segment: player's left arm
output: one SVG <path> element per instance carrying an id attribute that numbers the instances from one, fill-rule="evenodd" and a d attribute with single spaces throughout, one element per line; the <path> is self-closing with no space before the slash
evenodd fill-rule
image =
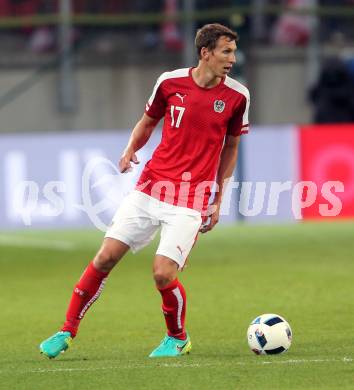
<path id="1" fill-rule="evenodd" d="M 207 225 L 203 225 L 200 230 L 203 234 L 213 229 L 214 226 L 218 223 L 219 219 L 220 209 L 223 195 L 227 186 L 227 184 L 231 177 L 235 168 L 238 154 L 238 150 L 241 136 L 236 136 L 226 135 L 225 140 L 222 151 L 220 156 L 220 160 L 216 178 L 216 182 L 218 190 L 215 194 L 214 200 L 209 207 L 211 213 L 209 222 Z"/>

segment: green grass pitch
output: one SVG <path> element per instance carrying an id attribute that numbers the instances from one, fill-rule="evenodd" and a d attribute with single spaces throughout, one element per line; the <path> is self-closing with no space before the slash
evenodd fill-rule
<path id="1" fill-rule="evenodd" d="M 101 232 L 63 231 L 0 233 L 0 306 L 1 310 L 0 389 L 171 389 L 354 389 L 354 222 L 336 223 L 304 223 L 288 226 L 250 226 L 218 227 L 213 231 L 201 237 L 190 258 L 189 265 L 180 276 L 187 290 L 188 302 L 187 326 L 194 347 L 191 354 L 177 359 L 150 359 L 146 357 L 163 337 L 165 330 L 160 305 L 160 296 L 154 287 L 151 275 L 151 262 L 156 242 L 136 255 L 128 254 L 112 273 L 100 298 L 87 314 L 81 325 L 81 329 L 70 350 L 55 360 L 48 360 L 39 354 L 38 344 L 61 327 L 73 286 L 87 263 L 94 255 L 102 239 Z M 279 356 L 256 356 L 248 348 L 245 332 L 250 322 L 256 316 L 266 312 L 281 314 L 289 321 L 294 333 L 293 344 L 288 352 Z"/>

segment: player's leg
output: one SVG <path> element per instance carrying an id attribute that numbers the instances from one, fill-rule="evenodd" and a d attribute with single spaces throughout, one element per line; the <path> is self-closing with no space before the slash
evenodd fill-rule
<path id="1" fill-rule="evenodd" d="M 61 330 L 40 344 L 40 351 L 48 357 L 53 358 L 57 356 L 60 352 L 64 352 L 70 345 L 72 340 L 76 335 L 81 321 L 87 311 L 91 306 L 100 296 L 109 273 L 129 249 L 129 247 L 125 242 L 110 238 L 105 238 L 100 249 L 97 253 L 93 260 L 87 267 L 80 278 L 73 291 L 66 315 L 66 320 Z"/>
<path id="2" fill-rule="evenodd" d="M 73 339 L 76 336 L 79 325 L 85 314 L 91 306 L 99 297 L 102 291 L 108 276 L 110 272 L 114 267 L 122 258 L 129 249 L 128 245 L 122 241 L 110 238 L 105 238 L 100 249 L 97 253 L 93 260 L 87 267 L 80 278 L 73 291 L 66 315 L 66 320 L 61 330 L 64 332 L 70 332 Z"/>
<path id="3" fill-rule="evenodd" d="M 156 286 L 160 293 L 162 298 L 162 311 L 164 315 L 167 329 L 167 334 L 160 344 L 149 356 L 153 357 L 178 356 L 189 352 L 192 347 L 184 326 L 186 309 L 186 296 L 184 288 L 177 277 L 179 265 L 172 259 L 162 255 L 157 254 L 153 264 L 153 274 Z"/>
<path id="4" fill-rule="evenodd" d="M 188 335 L 185 329 L 186 301 L 186 295 L 184 287 L 177 277 L 178 270 L 183 268 L 186 259 L 193 245 L 201 223 L 200 215 L 170 215 L 166 217 L 166 221 L 162 224 L 161 240 L 155 259 L 153 268 L 154 280 L 162 298 L 162 310 L 165 318 L 167 329 L 167 336 L 163 339 L 161 343 L 150 355 L 150 357 L 178 356 L 187 353 L 191 350 L 191 343 Z"/>
<path id="5" fill-rule="evenodd" d="M 186 339 L 186 333 L 184 328 L 184 324 L 186 304 L 185 292 L 184 288 L 177 278 L 178 267 L 179 267 L 177 263 L 168 257 L 160 255 L 156 255 L 153 266 L 153 275 L 156 286 L 160 293 L 162 298 L 162 310 L 165 318 L 168 334 L 170 336 L 184 340 Z"/>
<path id="6" fill-rule="evenodd" d="M 84 315 L 90 307 L 99 297 L 109 273 L 116 264 L 130 248 L 133 253 L 147 245 L 153 238 L 159 226 L 157 220 L 152 220 L 149 214 L 139 202 L 144 201 L 134 192 L 124 199 L 122 204 L 114 216 L 112 224 L 108 230 L 101 248 L 98 252 L 93 261 L 87 267 L 74 289 L 70 303 L 67 311 L 66 320 L 62 329 L 50 338 L 44 341 L 40 346 L 40 350 L 48 357 L 55 357 L 62 351 L 67 349 L 73 337 L 75 337 L 80 323 Z"/>

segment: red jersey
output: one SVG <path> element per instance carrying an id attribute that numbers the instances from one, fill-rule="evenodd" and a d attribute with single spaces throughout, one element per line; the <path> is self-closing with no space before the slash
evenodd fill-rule
<path id="1" fill-rule="evenodd" d="M 158 79 L 146 107 L 145 113 L 152 118 L 160 119 L 164 117 L 162 140 L 145 166 L 137 185 L 137 189 L 160 200 L 179 206 L 191 208 L 201 211 L 207 206 L 219 164 L 220 155 L 226 135 L 237 136 L 248 132 L 249 90 L 240 83 L 227 76 L 216 86 L 212 88 L 204 88 L 197 85 L 191 76 L 192 68 L 185 68 L 163 73 Z"/>

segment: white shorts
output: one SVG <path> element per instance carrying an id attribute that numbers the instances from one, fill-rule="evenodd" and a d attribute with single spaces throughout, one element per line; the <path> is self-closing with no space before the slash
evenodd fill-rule
<path id="1" fill-rule="evenodd" d="M 146 246 L 152 241 L 161 226 L 161 233 L 160 242 L 156 254 L 165 256 L 173 260 L 178 264 L 179 268 L 183 268 L 186 259 L 194 243 L 202 222 L 201 213 L 195 210 L 189 208 L 176 206 L 160 201 L 142 192 L 135 190 L 125 198 L 113 218 L 112 224 L 107 231 L 105 237 L 119 240 L 128 245 L 134 253 Z"/>

